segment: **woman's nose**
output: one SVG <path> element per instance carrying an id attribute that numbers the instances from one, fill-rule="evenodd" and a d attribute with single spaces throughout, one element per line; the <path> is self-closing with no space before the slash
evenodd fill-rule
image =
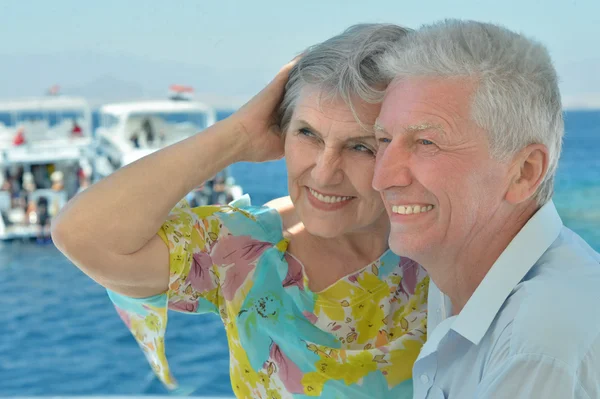
<path id="1" fill-rule="evenodd" d="M 316 161 L 311 174 L 314 182 L 323 187 L 339 184 L 343 181 L 344 174 L 342 168 L 342 160 L 340 154 L 334 149 L 325 147 L 322 151 L 319 152 L 318 157 Z"/>

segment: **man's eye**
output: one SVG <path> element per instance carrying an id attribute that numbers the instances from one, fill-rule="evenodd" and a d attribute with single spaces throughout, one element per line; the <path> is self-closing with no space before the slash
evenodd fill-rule
<path id="1" fill-rule="evenodd" d="M 392 141 L 388 138 L 379 138 L 377 141 L 382 144 L 387 144 L 391 142 Z"/>
<path id="2" fill-rule="evenodd" d="M 418 142 L 423 145 L 433 145 L 435 144 L 431 141 L 426 139 L 419 139 Z"/>

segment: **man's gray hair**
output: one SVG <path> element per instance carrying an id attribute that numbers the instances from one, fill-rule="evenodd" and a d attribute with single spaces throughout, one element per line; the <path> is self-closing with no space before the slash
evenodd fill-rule
<path id="1" fill-rule="evenodd" d="M 467 77 L 476 79 L 478 83 L 472 102 L 471 115 L 476 124 L 488 132 L 490 151 L 496 159 L 507 160 L 529 144 L 540 143 L 547 146 L 549 153 L 549 164 L 548 171 L 535 196 L 538 204 L 543 205 L 551 199 L 553 192 L 554 177 L 561 151 L 564 125 L 557 75 L 547 50 L 537 42 L 499 26 L 471 21 L 448 20 L 421 28 L 393 46 L 378 59 L 380 71 L 386 75 L 389 81 L 413 77 Z"/>
<path id="2" fill-rule="evenodd" d="M 289 126 L 294 109 L 302 88 L 308 85 L 318 88 L 321 92 L 320 99 L 327 98 L 342 98 L 348 105 L 357 118 L 352 98 L 358 98 L 371 103 L 380 102 L 387 79 L 379 70 L 375 57 L 380 55 L 394 43 L 406 36 L 410 30 L 393 24 L 359 24 L 350 27 L 342 33 L 316 45 L 310 47 L 302 53 L 297 63 L 290 72 L 288 81 L 286 85 L 284 97 L 279 109 L 281 131 L 285 133 Z"/>

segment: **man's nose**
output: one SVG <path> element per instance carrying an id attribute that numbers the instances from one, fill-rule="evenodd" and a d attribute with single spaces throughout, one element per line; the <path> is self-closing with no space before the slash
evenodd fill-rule
<path id="1" fill-rule="evenodd" d="M 372 185 L 375 190 L 380 191 L 393 187 L 404 187 L 412 184 L 412 177 L 409 166 L 410 154 L 400 148 L 395 148 L 390 145 L 386 148 L 379 151 L 377 155 Z"/>

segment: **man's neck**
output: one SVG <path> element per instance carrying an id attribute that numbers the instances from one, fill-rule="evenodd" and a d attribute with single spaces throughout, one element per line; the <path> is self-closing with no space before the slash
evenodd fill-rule
<path id="1" fill-rule="evenodd" d="M 500 216 L 495 216 L 468 241 L 461 248 L 448 248 L 446 254 L 438 254 L 435 258 L 431 257 L 431 262 L 424 262 L 423 265 L 430 275 L 433 281 L 441 291 L 449 297 L 452 303 L 452 315 L 459 314 L 496 261 L 523 227 L 539 208 L 532 200 L 530 204 L 517 208 L 508 215 Z"/>

